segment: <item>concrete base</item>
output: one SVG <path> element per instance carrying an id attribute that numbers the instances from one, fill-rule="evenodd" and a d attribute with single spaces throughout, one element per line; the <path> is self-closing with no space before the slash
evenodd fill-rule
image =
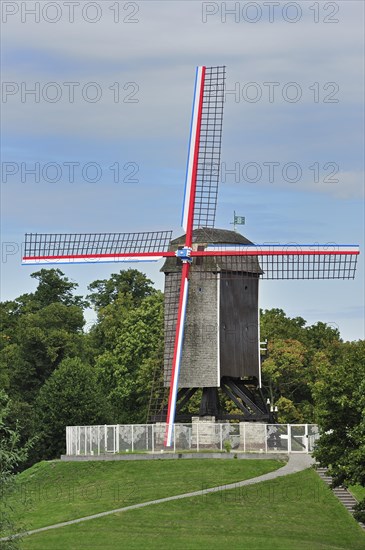
<path id="1" fill-rule="evenodd" d="M 268 454 L 260 453 L 245 453 L 239 452 L 235 453 L 217 452 L 206 453 L 202 452 L 192 453 L 178 453 L 163 452 L 159 453 L 134 454 L 130 453 L 122 454 L 103 454 L 98 456 L 90 455 L 81 455 L 75 456 L 61 455 L 61 461 L 100 461 L 139 460 L 191 459 L 267 459 L 283 460 L 287 461 L 289 455 L 281 453 L 272 453 Z"/>

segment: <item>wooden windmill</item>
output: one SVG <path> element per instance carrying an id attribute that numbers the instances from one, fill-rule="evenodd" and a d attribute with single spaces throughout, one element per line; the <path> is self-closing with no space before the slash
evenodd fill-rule
<path id="1" fill-rule="evenodd" d="M 165 446 L 171 446 L 177 402 L 185 402 L 197 387 L 202 388 L 202 412 L 215 412 L 217 408 L 216 389 L 221 386 L 235 403 L 265 416 L 265 408 L 256 400 L 246 380 L 260 379 L 258 324 L 258 282 L 260 278 L 281 279 L 303 279 L 354 278 L 358 251 L 357 245 L 256 245 L 234 232 L 214 229 L 219 175 L 225 79 L 225 67 L 203 67 L 197 67 L 193 104 L 182 223 L 185 235 L 171 242 L 172 232 L 81 234 L 26 234 L 23 264 L 78 263 L 157 260 L 165 258 L 166 289 L 165 326 L 165 382 L 169 387 L 169 396 L 166 414 Z M 206 320 L 208 315 L 212 331 L 210 343 L 202 346 L 196 342 L 195 327 Z"/>

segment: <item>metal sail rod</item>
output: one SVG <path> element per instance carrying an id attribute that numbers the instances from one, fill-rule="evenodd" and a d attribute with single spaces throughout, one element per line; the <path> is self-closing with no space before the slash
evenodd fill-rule
<path id="1" fill-rule="evenodd" d="M 79 263 L 101 263 L 151 261 L 156 262 L 164 258 L 173 257 L 175 253 L 159 251 L 160 252 L 141 253 L 101 254 L 75 255 L 41 256 L 29 257 L 25 256 L 22 260 L 22 265 L 56 264 Z"/>
<path id="2" fill-rule="evenodd" d="M 241 256 L 295 256 L 300 255 L 311 256 L 330 255 L 334 256 L 339 255 L 359 255 L 359 245 L 301 245 L 281 245 L 277 246 L 273 245 L 254 245 L 218 246 L 208 246 L 204 251 L 191 251 L 191 257 L 215 257 L 224 256 L 228 257 Z"/>
<path id="3" fill-rule="evenodd" d="M 170 390 L 168 404 L 167 421 L 164 444 L 168 447 L 172 446 L 173 428 L 175 419 L 176 407 L 176 403 L 178 388 L 179 373 L 181 364 L 184 332 L 188 295 L 188 289 L 189 283 L 188 278 L 189 274 L 190 264 L 187 262 L 183 264 L 181 282 L 179 301 L 179 305 L 174 346 L 174 353 L 171 377 L 170 386 Z"/>

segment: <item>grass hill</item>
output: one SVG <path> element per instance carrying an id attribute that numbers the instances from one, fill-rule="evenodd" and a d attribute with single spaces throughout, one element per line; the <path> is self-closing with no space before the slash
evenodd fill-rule
<path id="1" fill-rule="evenodd" d="M 25 537 L 20 545 L 24 550 L 135 549 L 148 548 L 209 549 L 288 550 L 351 550 L 363 550 L 365 546 L 365 534 L 312 468 L 301 472 L 250 486 L 186 499 L 153 505 L 141 509 L 128 511 Z M 159 498 L 248 479 L 279 468 L 284 463 L 274 460 L 194 460 L 183 460 L 96 462 L 41 462 L 18 476 L 16 492 L 8 498 L 23 528 L 31 529 Z"/>

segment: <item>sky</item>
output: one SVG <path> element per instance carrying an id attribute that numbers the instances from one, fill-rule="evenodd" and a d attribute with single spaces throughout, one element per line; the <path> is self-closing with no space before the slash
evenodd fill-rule
<path id="1" fill-rule="evenodd" d="M 197 65 L 227 65 L 222 147 L 222 161 L 216 227 L 232 229 L 233 212 L 245 217 L 247 223 L 238 230 L 255 243 L 315 243 L 360 244 L 361 251 L 355 280 L 321 281 L 262 281 L 260 293 L 261 308 L 282 308 L 289 316 L 301 316 L 310 324 L 321 321 L 339 329 L 343 340 L 364 339 L 364 5 L 362 1 L 310 2 L 253 2 L 145 1 L 131 2 L 100 0 L 95 2 L 81 1 L 2 2 L 1 197 L 1 301 L 34 291 L 37 283 L 29 275 L 40 268 L 20 265 L 25 232 L 59 233 L 118 232 L 173 230 L 175 237 L 183 233 L 180 226 L 195 71 Z M 62 265 L 62 271 L 79 285 L 79 293 L 86 294 L 89 283 L 130 267 L 138 267 L 163 291 L 163 276 L 159 271 L 161 264 Z M 88 326 L 94 322 L 94 312 L 87 311 Z"/>

